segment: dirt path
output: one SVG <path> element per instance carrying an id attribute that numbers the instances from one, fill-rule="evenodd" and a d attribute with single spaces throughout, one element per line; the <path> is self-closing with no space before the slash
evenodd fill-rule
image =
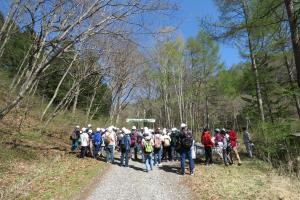
<path id="1" fill-rule="evenodd" d="M 154 167 L 154 170 L 148 173 L 144 171 L 145 167 L 143 163 L 139 162 L 131 161 L 129 163 L 129 167 L 127 168 L 118 166 L 119 162 L 117 160 L 117 163 L 111 166 L 111 168 L 102 178 L 95 186 L 95 188 L 87 199 L 90 200 L 102 199 L 109 200 L 156 200 L 160 199 L 169 200 L 179 199 L 183 200 L 192 198 L 186 186 L 180 184 L 180 182 L 183 177 L 177 174 L 177 169 L 178 163 L 170 162 L 164 162 L 162 167 Z"/>

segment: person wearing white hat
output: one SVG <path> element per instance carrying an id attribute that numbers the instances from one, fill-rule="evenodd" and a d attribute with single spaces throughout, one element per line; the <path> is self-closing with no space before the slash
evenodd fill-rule
<path id="1" fill-rule="evenodd" d="M 165 127 L 163 130 L 162 140 L 163 146 L 163 151 L 162 160 L 171 161 L 171 139 L 169 135 L 168 136 L 167 131 Z"/>
<path id="2" fill-rule="evenodd" d="M 146 170 L 148 172 L 152 170 L 153 170 L 153 161 L 152 156 L 154 143 L 152 139 L 151 138 L 150 134 L 151 134 L 149 130 L 147 128 L 144 133 L 145 137 L 142 141 L 142 144 L 143 154 Z"/>
<path id="3" fill-rule="evenodd" d="M 181 125 L 181 131 L 179 137 L 180 142 L 181 146 L 180 150 L 181 158 L 181 174 L 184 175 L 185 175 L 185 167 L 186 157 L 189 161 L 189 163 L 190 175 L 194 175 L 194 162 L 192 158 L 192 153 L 191 148 L 193 144 L 194 140 L 193 139 L 192 134 L 189 130 L 188 132 L 187 125 L 183 123 Z"/>
<path id="4" fill-rule="evenodd" d="M 175 148 L 178 146 L 179 136 L 179 130 L 178 132 L 177 128 L 172 128 L 170 137 L 171 139 L 171 160 L 177 161 L 179 158 L 179 153 L 176 151 L 179 150 Z"/>
<path id="5" fill-rule="evenodd" d="M 106 162 L 109 163 L 114 163 L 114 152 L 116 141 L 116 136 L 112 126 L 109 126 L 107 130 L 104 137 L 106 149 Z"/>
<path id="6" fill-rule="evenodd" d="M 78 141 L 80 137 L 80 127 L 77 125 L 72 132 L 70 136 L 70 140 L 72 141 L 71 151 L 74 152 L 76 151 L 78 147 L 78 142 L 80 141 Z"/>
<path id="7" fill-rule="evenodd" d="M 94 134 L 92 130 L 93 129 L 87 129 L 87 131 L 86 131 L 89 136 L 89 144 L 87 149 L 87 153 L 89 156 L 93 156 L 93 134 Z"/>
<path id="8" fill-rule="evenodd" d="M 121 156 L 120 165 L 126 167 L 128 167 L 129 162 L 130 148 L 130 130 L 129 130 L 124 127 L 123 126 L 122 131 L 124 135 L 121 140 L 120 142 Z"/>
<path id="9" fill-rule="evenodd" d="M 87 149 L 89 144 L 89 135 L 87 133 L 86 128 L 82 128 L 82 134 L 80 135 L 81 147 L 81 153 L 80 157 L 83 158 L 85 157 L 87 153 Z"/>

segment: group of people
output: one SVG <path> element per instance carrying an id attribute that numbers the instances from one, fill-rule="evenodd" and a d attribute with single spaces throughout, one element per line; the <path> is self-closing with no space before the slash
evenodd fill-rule
<path id="1" fill-rule="evenodd" d="M 170 161 L 180 161 L 181 167 L 180 174 L 185 175 L 185 168 L 186 160 L 188 160 L 190 175 L 194 175 L 194 160 L 196 156 L 195 143 L 193 136 L 186 124 L 182 123 L 179 130 L 177 128 L 165 129 L 156 128 L 155 130 L 145 127 L 138 130 L 134 125 L 131 130 L 124 127 L 120 129 L 113 126 L 106 128 L 96 128 L 96 132 L 92 130 L 92 125 L 88 124 L 87 128 L 81 128 L 77 125 L 69 138 L 72 140 L 72 151 L 76 152 L 80 144 L 80 158 L 91 156 L 98 160 L 101 156 L 105 158 L 107 163 L 115 163 L 115 149 L 121 151 L 120 166 L 129 167 L 129 159 L 140 160 L 145 163 L 145 171 L 149 172 L 156 166 L 161 167 L 163 160 Z M 213 149 L 214 149 L 223 161 L 225 165 L 229 165 L 233 163 L 232 156 L 232 150 L 235 154 L 239 165 L 241 165 L 241 161 L 237 149 L 237 133 L 232 129 L 216 129 L 213 138 L 210 134 L 207 128 L 205 128 L 202 133 L 201 140 L 205 150 L 205 162 L 208 166 L 213 163 L 212 155 Z M 252 145 L 249 134 L 246 129 L 242 128 L 244 132 L 243 137 L 249 157 L 252 157 Z M 104 156 L 104 151 L 106 155 Z"/>
<path id="2" fill-rule="evenodd" d="M 205 128 L 202 134 L 201 138 L 201 142 L 204 146 L 205 152 L 205 161 L 206 165 L 213 164 L 212 153 L 212 148 L 216 148 L 215 149 L 217 153 L 224 162 L 224 163 L 227 166 L 233 163 L 232 153 L 233 151 L 238 161 L 238 165 L 242 164 L 238 151 L 237 146 L 238 145 L 236 132 L 231 128 L 227 129 L 223 128 L 222 129 L 216 128 L 214 131 L 214 135 L 212 138 L 211 136 L 208 130 L 208 129 Z M 245 145 L 247 153 L 250 158 L 252 158 L 252 150 L 253 144 L 250 138 L 250 135 L 246 127 L 242 127 L 243 135 L 243 141 Z"/>

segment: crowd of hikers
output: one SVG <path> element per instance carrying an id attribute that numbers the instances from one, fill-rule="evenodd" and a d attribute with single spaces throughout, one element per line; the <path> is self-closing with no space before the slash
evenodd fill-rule
<path id="1" fill-rule="evenodd" d="M 180 161 L 181 167 L 180 174 L 185 175 L 185 166 L 188 159 L 190 175 L 194 175 L 194 159 L 196 158 L 197 150 L 195 142 L 192 133 L 188 128 L 186 124 L 182 123 L 179 130 L 176 128 L 169 129 L 163 128 L 150 129 L 146 127 L 137 129 L 134 125 L 131 130 L 124 127 L 120 129 L 113 126 L 106 128 L 97 128 L 93 132 L 92 125 L 88 124 L 87 128 L 81 128 L 76 126 L 70 137 L 72 144 L 71 150 L 76 153 L 80 149 L 80 157 L 83 158 L 90 156 L 96 159 L 104 158 L 107 163 L 115 163 L 115 150 L 121 151 L 120 166 L 128 167 L 130 159 L 139 160 L 145 163 L 145 172 L 153 170 L 154 166 L 162 167 L 162 161 Z M 233 164 L 233 152 L 237 159 L 238 165 L 242 164 L 237 148 L 237 133 L 232 129 L 215 129 L 213 137 L 210 133 L 207 128 L 204 128 L 201 136 L 201 146 L 204 150 L 205 154 L 205 164 L 209 165 L 213 164 L 213 152 L 216 153 L 226 166 Z M 252 157 L 252 151 L 253 143 L 251 142 L 250 135 L 246 128 L 243 128 L 243 140 L 249 157 Z"/>

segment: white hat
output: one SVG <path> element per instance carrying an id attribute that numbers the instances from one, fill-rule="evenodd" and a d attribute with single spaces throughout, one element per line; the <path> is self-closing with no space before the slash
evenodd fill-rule
<path id="1" fill-rule="evenodd" d="M 88 128 L 92 127 L 92 125 L 90 124 L 88 124 Z"/>
<path id="2" fill-rule="evenodd" d="M 149 141 L 150 139 L 151 141 L 151 137 L 149 135 L 145 137 L 145 140 Z"/>
<path id="3" fill-rule="evenodd" d="M 113 131 L 113 127 L 111 126 L 107 128 L 108 133 L 109 132 L 112 132 Z"/>
<path id="4" fill-rule="evenodd" d="M 82 132 L 85 132 L 86 130 L 86 128 L 84 126 L 82 129 Z"/>
<path id="5" fill-rule="evenodd" d="M 172 128 L 172 132 L 173 132 L 177 131 L 177 128 Z"/>
<path id="6" fill-rule="evenodd" d="M 136 126 L 132 126 L 132 130 L 136 130 Z"/>
<path id="7" fill-rule="evenodd" d="M 121 131 L 125 133 L 126 128 L 124 126 L 123 128 L 122 126 Z"/>
<path id="8" fill-rule="evenodd" d="M 167 131 L 165 127 L 162 132 L 164 135 L 168 132 Z"/>
<path id="9" fill-rule="evenodd" d="M 75 127 L 78 129 L 81 127 L 78 125 Z"/>
<path id="10" fill-rule="evenodd" d="M 144 134 L 148 135 L 152 134 L 151 133 L 148 128 L 144 130 Z"/>
<path id="11" fill-rule="evenodd" d="M 217 128 L 216 127 L 215 132 L 220 132 L 220 130 L 221 129 Z"/>
<path id="12" fill-rule="evenodd" d="M 98 132 L 102 130 L 98 127 L 96 130 Z"/>
<path id="13" fill-rule="evenodd" d="M 188 126 L 184 123 L 181 123 L 181 128 L 184 128 Z"/>
<path id="14" fill-rule="evenodd" d="M 93 132 L 90 128 L 88 132 L 91 133 Z"/>

